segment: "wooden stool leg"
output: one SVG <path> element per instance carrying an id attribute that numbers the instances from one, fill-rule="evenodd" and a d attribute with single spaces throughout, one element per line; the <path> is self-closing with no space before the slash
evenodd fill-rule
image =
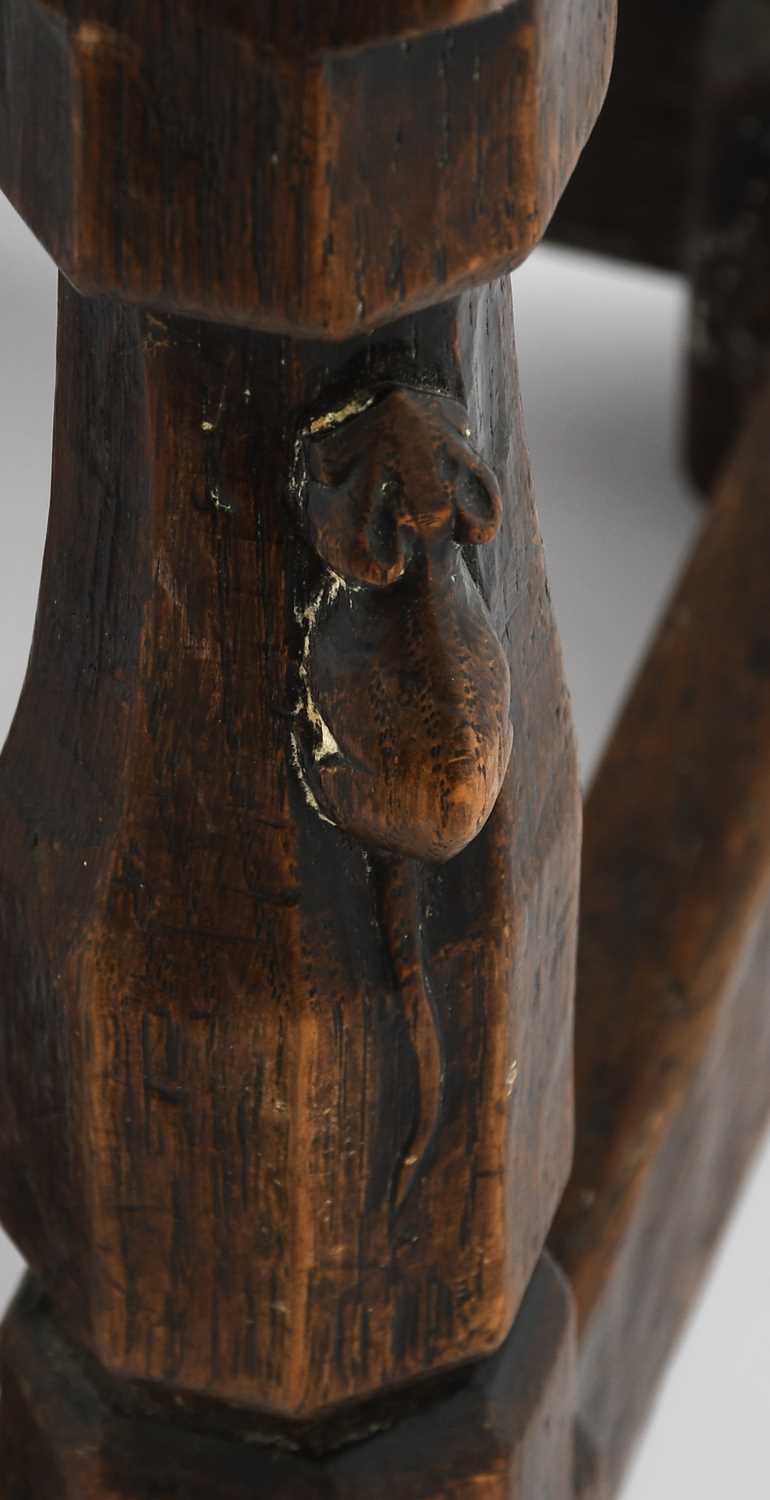
<path id="1" fill-rule="evenodd" d="M 692 296 L 686 444 L 690 471 L 705 495 L 711 492 L 718 474 L 729 458 L 770 365 L 770 14 L 766 5 L 737 0 L 716 6 L 708 27 L 702 65 L 701 103 L 696 142 L 697 189 L 693 205 L 689 250 Z"/>
<path id="2" fill-rule="evenodd" d="M 514 1329 L 498 1354 L 448 1383 L 443 1391 L 414 1404 L 394 1425 L 371 1423 L 377 1435 L 322 1457 L 304 1455 L 288 1442 L 281 1447 L 266 1445 L 258 1428 L 248 1431 L 248 1441 L 233 1441 L 219 1431 L 192 1431 L 172 1421 L 152 1420 L 132 1405 L 118 1383 L 108 1383 L 61 1338 L 43 1294 L 32 1282 L 25 1287 L 6 1321 L 1 1344 L 3 1400 L 0 1416 L 3 1475 L 0 1490 L 4 1500 L 152 1500 L 183 1496 L 185 1500 L 372 1500 L 465 1500 L 469 1493 L 493 1500 L 527 1494 L 542 1500 L 564 1500 L 571 1494 L 574 1355 L 570 1297 L 552 1262 L 544 1258 L 536 1272 Z"/>
<path id="3" fill-rule="evenodd" d="M 593 122 L 607 82 L 614 0 L 291 7 L 196 3 L 9 0 L 1 6 L 0 179 L 57 259 L 62 272 L 52 507 L 35 640 L 24 692 L 0 768 L 0 1213 L 33 1274 L 3 1333 L 2 1500 L 236 1500 L 265 1496 L 569 1500 L 574 1410 L 569 1296 L 542 1251 L 569 1170 L 572 1142 L 572 1003 L 581 812 L 573 736 L 522 435 L 508 273 L 536 243 Z"/>
<path id="4" fill-rule="evenodd" d="M 673 271 L 682 271 L 686 262 L 688 219 L 692 188 L 692 140 L 702 130 L 701 61 L 704 28 L 713 0 L 620 0 L 616 55 L 606 105 L 582 159 L 560 202 L 549 237 L 584 250 Z"/>
<path id="5" fill-rule="evenodd" d="M 226 1407 L 276 1441 L 331 1446 L 361 1435 L 359 1405 L 487 1354 L 507 1336 L 546 1236 L 569 1168 L 571 1141 L 571 1009 L 576 921 L 579 803 L 572 736 L 519 423 L 508 282 L 349 343 L 314 345 L 82 298 L 63 281 L 52 510 L 33 659 L 3 763 L 3 947 L 8 963 L 2 1019 L 3 1218 L 43 1283 L 61 1329 L 109 1375 L 153 1390 L 152 1410 L 205 1430 Z"/>

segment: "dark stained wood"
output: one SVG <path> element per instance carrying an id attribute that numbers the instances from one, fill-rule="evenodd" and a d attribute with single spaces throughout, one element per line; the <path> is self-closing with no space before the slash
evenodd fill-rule
<path id="1" fill-rule="evenodd" d="M 273 0 L 259 4 L 252 0 L 179 0 L 178 11 L 194 18 L 198 25 L 218 25 L 250 41 L 284 54 L 312 55 L 317 51 L 355 47 L 380 41 L 412 38 L 439 29 L 455 27 L 498 10 L 506 0 L 367 0 L 367 5 L 351 4 L 349 0 L 323 0 L 322 5 L 309 0 Z M 114 27 L 122 9 L 114 0 L 86 0 L 77 7 L 69 0 L 46 0 L 48 7 L 86 23 Z"/>
<path id="2" fill-rule="evenodd" d="M 317 419 L 306 442 L 309 465 L 307 523 L 313 546 L 328 569 L 321 596 L 310 605 L 303 668 L 303 699 L 295 744 L 303 778 L 322 812 L 335 824 L 366 844 L 408 857 L 442 862 L 461 852 L 485 824 L 503 785 L 511 754 L 510 677 L 503 650 L 487 608 L 457 545 L 490 542 L 499 529 L 503 503 L 494 474 L 473 452 L 466 406 L 428 392 L 401 387 L 369 395 L 363 410 Z"/>
<path id="3" fill-rule="evenodd" d="M 118 292 L 126 300 L 297 335 L 348 337 L 491 280 L 524 259 L 540 237 L 596 117 L 606 86 L 613 43 L 615 0 L 511 0 L 453 29 L 434 29 L 441 18 L 460 20 L 487 5 L 401 0 L 388 21 L 384 5 L 326 6 L 258 5 L 231 4 L 222 20 L 217 5 L 169 0 L 3 0 L 0 4 L 0 184 L 71 280 L 87 294 Z"/>
<path id="4" fill-rule="evenodd" d="M 547 594 L 518 411 L 509 288 L 504 282 L 349 346 L 291 342 L 82 298 L 63 281 L 52 510 L 34 647 L 24 693 L 0 767 L 0 944 L 5 955 L 0 1033 L 0 1205 L 3 1221 L 44 1281 L 70 1331 L 116 1373 L 299 1419 L 490 1352 L 507 1334 L 550 1225 L 569 1167 L 571 1146 L 571 1018 L 580 812 L 570 717 Z M 414 393 L 375 401 L 372 418 L 402 400 L 439 449 L 421 502 L 399 427 L 389 461 L 393 486 L 416 511 L 403 578 L 349 604 L 309 537 L 315 492 L 302 466 L 307 433 L 331 465 L 326 417 L 385 387 Z M 307 717 L 307 675 L 340 743 L 333 757 L 361 811 L 355 819 L 319 776 L 317 804 L 294 745 Z M 349 652 L 367 681 L 385 683 L 384 706 L 373 690 L 327 708 L 322 647 L 341 607 L 354 627 Z M 389 853 L 385 802 L 435 778 L 443 791 L 415 816 L 415 848 Z M 471 745 L 483 746 L 509 692 L 512 745 L 501 748 L 480 810 Z M 416 588 L 423 604 L 404 603 L 402 645 L 376 625 L 377 600 Z M 500 653 L 499 692 L 481 675 L 472 694 L 475 656 Z M 451 505 L 466 551 L 430 525 Z M 466 785 L 472 815 L 454 822 L 443 806 Z M 440 829 L 449 825 L 472 841 L 451 859 Z M 401 762 L 392 782 L 376 746 L 385 741 Z M 443 426 L 463 405 L 469 436 Z M 359 447 L 356 417 L 337 432 Z"/>
<path id="5" fill-rule="evenodd" d="M 452 1389 L 425 1401 L 396 1426 L 321 1459 L 266 1447 L 258 1441 L 229 1441 L 213 1433 L 194 1432 L 120 1409 L 120 1399 L 61 1337 L 35 1284 L 26 1286 L 6 1320 L 2 1335 L 3 1406 L 0 1415 L 0 1449 L 4 1461 L 0 1489 L 3 1500 L 190 1500 L 370 1500 L 465 1500 L 470 1493 L 482 1500 L 566 1500 L 571 1488 L 572 1432 L 570 1409 L 574 1346 L 569 1297 L 551 1262 L 544 1258 L 536 1272 L 516 1326 L 499 1353 L 461 1376 Z"/>
<path id="6" fill-rule="evenodd" d="M 701 128 L 703 107 L 700 63 L 704 26 L 715 0 L 620 0 L 616 55 L 606 104 L 593 135 L 555 216 L 551 237 L 578 247 L 672 270 L 682 270 L 686 263 L 688 215 L 692 193 L 694 146 Z"/>
<path id="7" fill-rule="evenodd" d="M 0 1215 L 33 1273 L 4 1331 L 0 1455 L 4 1500 L 216 1500 L 256 1494 L 414 1500 L 569 1500 L 574 1483 L 574 1389 L 569 1295 L 541 1253 L 569 1170 L 572 1142 L 572 1017 L 581 811 L 570 712 L 548 596 L 519 405 L 507 272 L 536 244 L 591 128 L 607 84 L 615 0 L 374 0 L 368 5 L 191 0 L 0 0 L 0 183 L 62 269 L 52 505 L 35 638 L 25 687 L 0 768 Z"/>
<path id="8" fill-rule="evenodd" d="M 770 1104 L 770 640 L 766 568 L 770 557 L 770 396 L 766 392 L 609 747 L 587 805 L 577 1010 L 577 1142 L 575 1168 L 550 1242 L 578 1301 L 580 1419 L 614 1489 L 648 1409 L 655 1387 L 735 1196 L 743 1168 L 764 1126 Z"/>
<path id="9" fill-rule="evenodd" d="M 687 426 L 687 453 L 691 472 L 704 493 L 709 493 L 731 452 L 770 365 L 770 8 L 765 0 L 720 0 L 711 16 L 702 60 L 696 182 L 689 245 L 692 300 Z"/>
<path id="10" fill-rule="evenodd" d="M 574 1490 L 575 1500 L 609 1500 L 609 1490 L 592 1444 L 579 1420 L 575 1434 L 575 1463 Z"/>

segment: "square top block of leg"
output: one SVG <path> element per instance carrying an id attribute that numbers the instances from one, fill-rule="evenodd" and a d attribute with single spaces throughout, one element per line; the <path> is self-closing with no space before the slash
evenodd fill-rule
<path id="1" fill-rule="evenodd" d="M 461 1500 L 471 1494 L 478 1500 L 565 1500 L 572 1487 L 573 1330 L 570 1297 L 554 1265 L 545 1257 L 538 1266 L 514 1329 L 498 1354 L 457 1378 L 453 1386 L 418 1405 L 387 1429 L 320 1459 L 264 1446 L 264 1434 L 247 1433 L 245 1441 L 194 1433 L 155 1419 L 121 1413 L 107 1404 L 117 1385 L 94 1384 L 77 1354 L 61 1338 L 34 1283 L 28 1280 L 7 1318 L 2 1335 L 2 1407 L 0 1411 L 1 1500 L 186 1500 L 362 1500 Z"/>
<path id="2" fill-rule="evenodd" d="M 496 277 L 522 260 L 539 239 L 595 121 L 609 76 L 616 0 L 399 0 L 399 4 L 216 5 L 168 0 L 2 0 L 0 10 L 0 185 L 77 288 L 88 293 L 114 293 L 148 305 L 293 334 L 344 339 Z"/>

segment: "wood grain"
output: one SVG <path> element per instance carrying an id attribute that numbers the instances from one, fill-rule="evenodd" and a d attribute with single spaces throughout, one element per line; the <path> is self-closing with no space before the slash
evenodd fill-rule
<path id="1" fill-rule="evenodd" d="M 34 1277 L 5 1328 L 1 1446 L 9 1500 L 165 1500 L 245 1494 L 409 1497 L 564 1500 L 572 1485 L 574 1396 L 569 1297 L 541 1254 L 569 1168 L 572 1139 L 572 1019 L 581 813 L 571 719 L 546 584 L 519 402 L 507 273 L 539 239 L 601 106 L 613 46 L 615 0 L 413 0 L 249 5 L 228 0 L 0 0 L 0 183 L 62 270 L 52 504 L 37 624 L 25 689 L 0 764 L 0 1210 Z"/>
<path id="2" fill-rule="evenodd" d="M 615 0 L 513 0 L 452 29 L 435 29 L 435 19 L 453 15 L 449 4 L 401 0 L 380 39 L 368 37 L 385 7 L 354 6 L 257 6 L 245 27 L 246 6 L 232 5 L 225 25 L 216 6 L 161 0 L 2 0 L 0 7 L 0 184 L 67 275 L 84 293 L 113 293 L 146 305 L 285 333 L 346 338 L 490 281 L 524 259 L 541 235 L 596 117 L 606 86 L 613 45 Z M 454 5 L 456 20 L 489 8 Z"/>
<path id="3" fill-rule="evenodd" d="M 464 1500 L 471 1493 L 483 1500 L 565 1500 L 571 1489 L 572 1429 L 569 1407 L 575 1350 L 570 1301 L 563 1282 L 547 1258 L 539 1265 L 515 1328 L 498 1354 L 457 1378 L 452 1388 L 423 1399 L 390 1430 L 376 1431 L 367 1440 L 319 1459 L 265 1447 L 253 1431 L 247 1441 L 229 1441 L 215 1433 L 195 1432 L 121 1409 L 120 1392 L 105 1384 L 62 1337 L 38 1288 L 28 1284 L 10 1312 L 2 1332 L 1 1364 L 3 1403 L 0 1413 L 0 1451 L 4 1459 L 0 1489 L 3 1500 L 185 1500 L 377 1500 Z"/>
<path id="4" fill-rule="evenodd" d="M 499 528 L 503 503 L 494 474 L 472 449 L 466 406 L 430 392 L 401 387 L 368 394 L 366 408 L 342 419 L 305 440 L 310 466 L 307 490 L 307 526 L 315 549 L 327 566 L 319 596 L 309 607 L 303 662 L 303 691 L 295 743 L 304 781 L 325 816 L 363 843 L 409 858 L 443 862 L 460 853 L 482 829 L 497 801 L 511 759 L 510 672 L 489 612 L 459 545 L 491 542 Z"/>
<path id="5" fill-rule="evenodd" d="M 349 0 L 323 0 L 322 5 L 310 0 L 254 4 L 252 0 L 181 0 L 178 9 L 196 19 L 197 24 L 223 27 L 235 34 L 282 53 L 313 55 L 316 51 L 355 47 L 378 41 L 411 38 L 439 29 L 455 27 L 500 9 L 506 0 L 367 0 L 367 4 L 351 4 Z M 77 9 L 71 0 L 45 0 L 49 7 L 67 16 L 76 15 L 80 23 L 114 26 L 120 11 L 112 0 L 82 0 Z"/>
<path id="6" fill-rule="evenodd" d="M 301 1420 L 491 1351 L 506 1336 L 542 1246 L 568 1170 L 571 1146 L 571 1019 L 580 810 L 570 716 L 547 594 L 519 413 L 507 282 L 348 346 L 300 344 L 82 298 L 62 281 L 53 499 L 37 627 L 25 690 L 0 767 L 0 943 L 6 956 L 0 1024 L 0 1205 L 3 1221 L 43 1280 L 69 1330 L 116 1373 L 155 1383 L 179 1401 L 198 1395 Z M 479 836 L 448 862 L 415 862 L 399 892 L 373 846 L 320 817 L 292 760 L 307 607 L 318 597 L 326 566 L 308 539 L 294 462 L 309 425 L 359 391 L 396 383 L 463 403 L 474 451 L 500 484 L 501 518 L 496 537 L 460 555 L 507 659 L 513 744 L 501 793 Z M 428 730 L 412 753 L 441 766 L 445 747 Z"/>
<path id="7" fill-rule="evenodd" d="M 574 1171 L 551 1238 L 552 1250 L 567 1274 L 578 1302 L 581 1421 L 615 1488 L 666 1361 L 767 1117 L 770 1100 L 770 640 L 767 611 L 767 561 L 770 556 L 770 392 L 765 394 L 611 742 L 587 804 L 577 1009 L 577 1145 Z"/>

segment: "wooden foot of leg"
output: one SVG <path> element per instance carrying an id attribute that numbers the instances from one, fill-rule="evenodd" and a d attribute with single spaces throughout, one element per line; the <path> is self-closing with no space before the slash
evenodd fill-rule
<path id="1" fill-rule="evenodd" d="M 52 1319 L 48 1300 L 33 1280 L 26 1281 L 4 1324 L 1 1349 L 3 1398 L 0 1413 L 1 1500 L 183 1500 L 377 1500 L 459 1500 L 470 1493 L 485 1500 L 564 1500 L 571 1493 L 573 1340 L 570 1295 L 552 1262 L 546 1257 L 539 1264 L 513 1330 L 498 1354 L 450 1380 L 442 1390 L 413 1400 L 409 1410 L 392 1412 L 387 1430 L 323 1456 L 305 1456 L 300 1442 L 269 1446 L 257 1431 L 246 1428 L 237 1439 L 185 1427 L 146 1414 L 140 1389 L 106 1378 L 63 1338 Z"/>

